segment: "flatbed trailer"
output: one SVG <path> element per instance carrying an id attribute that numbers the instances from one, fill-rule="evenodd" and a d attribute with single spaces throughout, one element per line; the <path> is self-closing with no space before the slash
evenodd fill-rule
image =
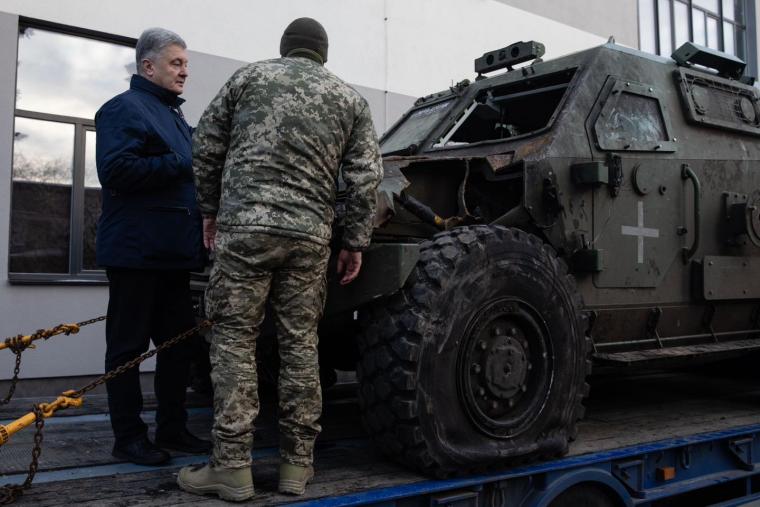
<path id="1" fill-rule="evenodd" d="M 257 494 L 249 504 L 264 505 L 309 503 L 314 505 L 443 506 L 513 506 L 712 505 L 719 506 L 760 504 L 760 380 L 730 378 L 715 372 L 648 373 L 629 377 L 595 377 L 584 420 L 567 456 L 504 469 L 491 469 L 481 474 L 434 481 L 378 457 L 361 429 L 353 385 L 345 384 L 326 392 L 323 428 L 316 451 L 316 478 L 304 497 L 287 497 L 276 493 L 277 439 L 273 405 L 265 403 L 257 425 L 253 472 Z M 110 456 L 112 441 L 103 395 L 89 396 L 86 410 L 52 418 L 46 424 L 40 470 L 31 489 L 20 498 L 18 505 L 52 506 L 65 505 L 228 505 L 214 498 L 183 493 L 176 485 L 176 473 L 180 466 L 205 461 L 203 456 L 175 455 L 171 463 L 162 467 L 145 467 L 119 462 Z M 33 431 L 25 430 L 0 449 L 0 481 L 22 482 L 28 464 Z M 212 411 L 196 398 L 191 409 L 189 427 L 197 434 L 208 435 Z M 0 419 L 9 420 L 37 400 L 19 399 L 0 411 Z M 148 398 L 147 410 L 156 405 Z"/>

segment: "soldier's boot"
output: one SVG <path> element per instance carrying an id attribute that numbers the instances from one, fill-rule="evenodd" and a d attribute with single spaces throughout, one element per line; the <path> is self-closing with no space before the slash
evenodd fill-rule
<path id="1" fill-rule="evenodd" d="M 210 494 L 217 494 L 221 499 L 238 502 L 246 500 L 254 496 L 254 487 L 250 467 L 233 469 L 229 468 L 214 467 L 209 464 L 183 467 L 178 474 L 177 482 L 180 488 L 188 492 L 201 495 Z"/>
<path id="2" fill-rule="evenodd" d="M 296 495 L 304 495 L 307 483 L 311 481 L 314 476 L 314 471 L 312 466 L 301 466 L 288 463 L 281 463 L 279 470 L 279 484 L 278 489 L 280 493 Z"/>

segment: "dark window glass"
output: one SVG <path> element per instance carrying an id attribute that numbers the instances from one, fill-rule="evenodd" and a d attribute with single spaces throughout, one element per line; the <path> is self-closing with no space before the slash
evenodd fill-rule
<path id="1" fill-rule="evenodd" d="M 14 143 L 10 253 L 10 271 L 28 273 L 67 273 L 69 268 L 70 221 L 74 125 L 16 117 L 15 122 Z"/>
<path id="2" fill-rule="evenodd" d="M 453 101 L 449 100 L 418 109 L 413 112 L 382 142 L 381 149 L 382 153 L 389 153 L 408 148 L 413 145 L 419 145 L 429 135 L 431 131 L 447 113 Z"/>
<path id="3" fill-rule="evenodd" d="M 747 61 L 747 57 L 745 49 L 747 47 L 746 40 L 746 31 L 742 29 L 735 27 L 734 40 L 734 44 L 736 50 L 734 54 L 743 60 Z"/>

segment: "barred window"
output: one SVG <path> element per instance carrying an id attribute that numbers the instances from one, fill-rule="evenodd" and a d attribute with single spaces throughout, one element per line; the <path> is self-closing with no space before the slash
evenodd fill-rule
<path id="1" fill-rule="evenodd" d="M 753 55 L 747 45 L 747 36 L 748 24 L 752 22 L 747 16 L 747 0 L 639 0 L 639 17 L 640 49 L 649 52 L 669 57 L 673 51 L 688 41 L 736 56 L 754 66 Z"/>

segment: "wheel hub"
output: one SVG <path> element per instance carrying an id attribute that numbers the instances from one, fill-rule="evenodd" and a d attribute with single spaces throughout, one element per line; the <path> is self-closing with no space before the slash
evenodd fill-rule
<path id="1" fill-rule="evenodd" d="M 527 353 L 526 348 L 527 342 L 521 341 L 512 336 L 504 335 L 497 335 L 492 342 L 492 346 L 487 348 L 482 355 L 485 363 L 482 377 L 474 380 L 481 382 L 492 396 L 504 400 L 510 400 L 525 388 L 528 369 Z M 516 328 L 509 328 L 514 333 Z"/>
<path id="2" fill-rule="evenodd" d="M 469 326 L 460 350 L 460 371 L 459 384 L 460 396 L 472 421 L 481 430 L 495 437 L 508 437 L 526 427 L 540 407 L 550 371 L 549 365 L 548 342 L 540 318 L 525 302 L 501 300 L 485 306 L 475 317 Z"/>

